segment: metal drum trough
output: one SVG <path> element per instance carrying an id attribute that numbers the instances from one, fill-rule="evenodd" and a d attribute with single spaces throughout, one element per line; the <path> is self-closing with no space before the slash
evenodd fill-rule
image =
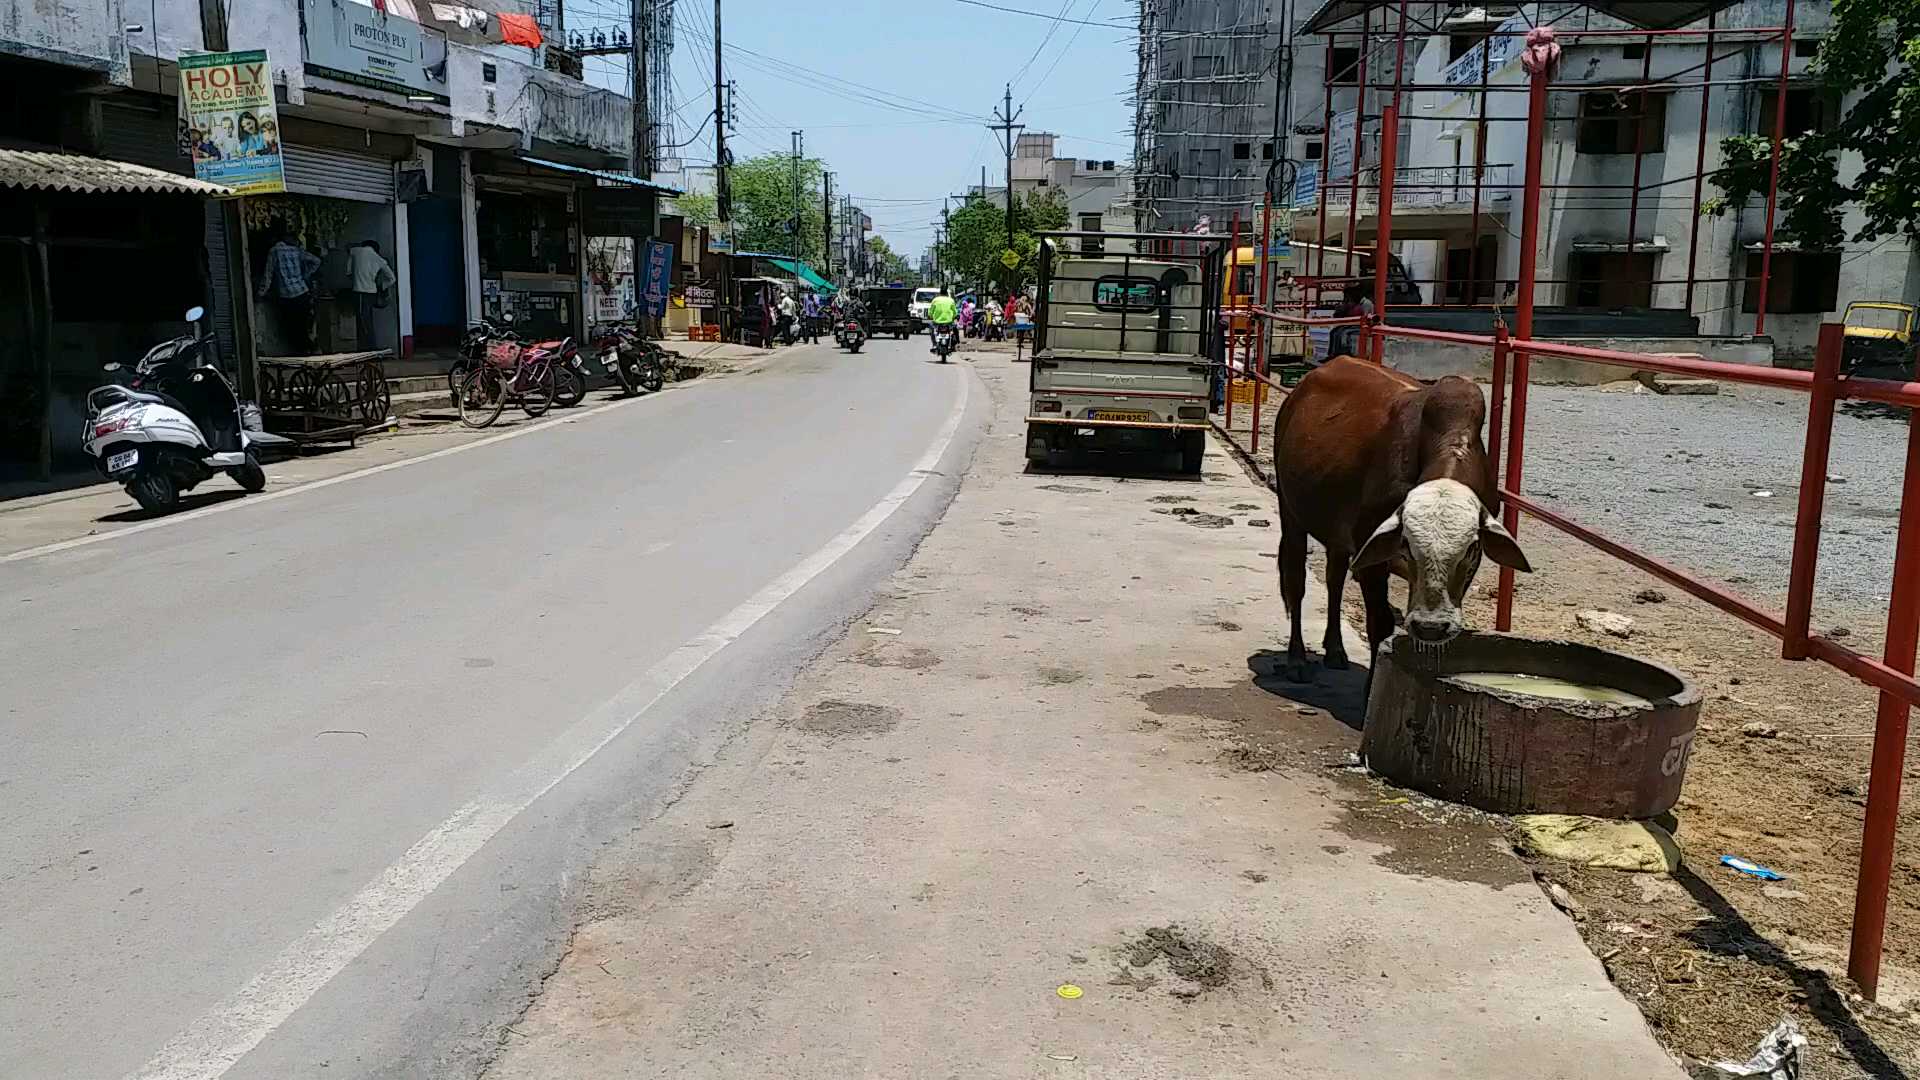
<path id="1" fill-rule="evenodd" d="M 1361 750 L 1370 769 L 1397 784 L 1496 813 L 1555 813 L 1645 820 L 1668 811 L 1679 797 L 1701 706 L 1700 691 L 1677 672 L 1658 664 L 1579 643 L 1530 639 L 1507 634 L 1466 632 L 1442 647 L 1423 646 L 1401 632 L 1380 646 L 1373 677 Z"/>

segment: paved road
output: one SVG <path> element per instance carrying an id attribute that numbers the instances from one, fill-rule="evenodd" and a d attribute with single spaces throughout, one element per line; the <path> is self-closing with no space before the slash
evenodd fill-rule
<path id="1" fill-rule="evenodd" d="M 632 403 L 548 429 L 267 502 L 240 501 L 207 516 L 0 566 L 0 667 L 5 669 L 0 855 L 0 1072 L 22 1078 L 468 1076 L 564 949 L 593 850 L 670 802 L 708 756 L 767 702 L 904 557 L 950 498 L 988 405 L 966 364 L 933 366 L 920 343 L 876 342 L 857 358 L 823 347 L 787 353 L 756 373 Z"/>

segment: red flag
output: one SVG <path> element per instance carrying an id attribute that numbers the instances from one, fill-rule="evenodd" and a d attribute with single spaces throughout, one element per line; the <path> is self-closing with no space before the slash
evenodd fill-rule
<path id="1" fill-rule="evenodd" d="M 512 13 L 496 13 L 495 17 L 500 25 L 501 38 L 504 43 L 525 46 L 531 48 L 538 48 L 544 40 L 538 25 L 531 15 Z"/>

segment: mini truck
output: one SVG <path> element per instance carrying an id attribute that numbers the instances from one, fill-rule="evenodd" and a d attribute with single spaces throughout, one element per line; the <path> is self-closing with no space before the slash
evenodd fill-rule
<path id="1" fill-rule="evenodd" d="M 1180 472 L 1199 474 L 1205 450 L 1211 394 L 1220 340 L 1220 313 L 1226 236 L 1052 232 L 1042 234 L 1027 434 L 1027 457 L 1046 464 L 1084 450 L 1171 454 L 1178 457 Z"/>

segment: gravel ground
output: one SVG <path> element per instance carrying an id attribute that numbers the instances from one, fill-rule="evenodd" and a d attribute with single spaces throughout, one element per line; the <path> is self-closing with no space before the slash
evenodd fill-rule
<path id="1" fill-rule="evenodd" d="M 1756 388 L 1724 386 L 1719 396 L 1664 396 L 1568 387 L 1531 388 L 1524 490 L 1612 537 L 1720 581 L 1733 583 L 1771 608 L 1784 609 L 1805 432 L 1805 396 Z M 1890 585 L 1907 427 L 1895 420 L 1859 418 L 1836 415 L 1830 474 L 1845 481 L 1829 483 L 1814 626 L 1846 625 L 1856 632 L 1878 637 Z"/>

